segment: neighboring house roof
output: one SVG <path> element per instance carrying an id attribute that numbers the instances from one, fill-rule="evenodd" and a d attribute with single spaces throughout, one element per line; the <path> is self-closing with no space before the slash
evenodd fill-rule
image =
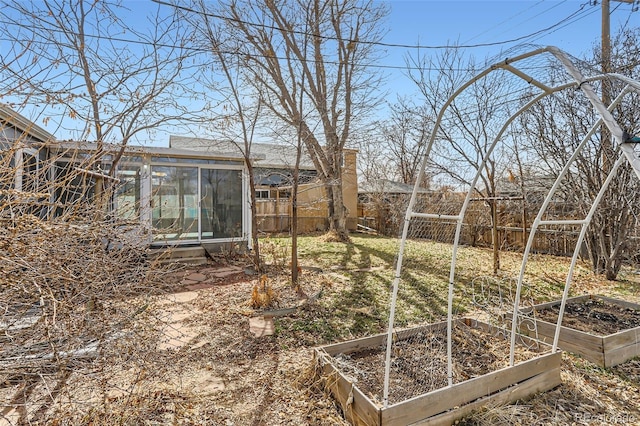
<path id="1" fill-rule="evenodd" d="M 414 188 L 414 184 L 407 184 L 384 179 L 376 179 L 378 180 L 369 181 L 362 183 L 359 187 L 358 194 L 376 193 L 410 194 L 411 194 Z M 417 193 L 431 193 L 430 189 L 423 188 L 419 188 Z"/>
<path id="2" fill-rule="evenodd" d="M 22 132 L 29 135 L 34 139 L 41 142 L 53 141 L 56 138 L 51 134 L 30 120 L 20 114 L 8 106 L 0 103 L 0 121 L 8 124 L 16 128 Z"/>
<path id="3" fill-rule="evenodd" d="M 281 145 L 275 144 L 253 143 L 251 146 L 251 156 L 256 162 L 255 167 L 266 168 L 293 168 L 295 165 L 296 154 L 297 148 L 293 145 Z M 229 152 L 235 155 L 242 154 L 242 151 L 239 146 L 232 142 L 226 141 L 218 141 L 210 139 L 178 136 L 170 136 L 169 145 L 172 148 L 176 148 L 202 151 Z M 306 151 L 303 148 L 299 169 L 315 170 L 315 166 Z"/>
<path id="4" fill-rule="evenodd" d="M 244 161 L 244 157 L 236 152 L 198 151 L 190 149 L 186 149 L 159 147 L 152 147 L 136 145 L 127 145 L 124 152 L 128 155 L 142 155 L 197 158 L 217 158 L 227 160 Z M 76 150 L 93 151 L 97 150 L 97 143 L 78 141 L 64 141 L 62 142 L 56 142 L 49 145 L 50 148 L 57 148 L 65 150 L 69 149 Z M 120 151 L 121 145 L 105 143 L 103 147 L 104 152 L 112 154 Z"/>

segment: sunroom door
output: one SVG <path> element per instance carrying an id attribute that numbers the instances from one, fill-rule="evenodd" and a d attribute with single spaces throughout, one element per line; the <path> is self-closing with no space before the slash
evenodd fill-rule
<path id="1" fill-rule="evenodd" d="M 152 220 L 156 233 L 153 240 L 160 241 L 191 240 L 198 241 L 198 167 L 168 166 L 153 166 L 152 168 Z"/>
<path id="2" fill-rule="evenodd" d="M 242 187 L 242 171 L 230 169 L 213 169 L 201 168 L 200 173 L 200 236 L 202 240 L 239 238 L 243 236 Z"/>

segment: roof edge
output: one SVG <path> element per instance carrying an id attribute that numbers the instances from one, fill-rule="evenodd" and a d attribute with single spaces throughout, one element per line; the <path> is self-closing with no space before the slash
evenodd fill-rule
<path id="1" fill-rule="evenodd" d="M 54 141 L 56 140 L 55 136 L 22 115 L 5 104 L 0 103 L 0 120 L 4 121 L 42 142 Z"/>

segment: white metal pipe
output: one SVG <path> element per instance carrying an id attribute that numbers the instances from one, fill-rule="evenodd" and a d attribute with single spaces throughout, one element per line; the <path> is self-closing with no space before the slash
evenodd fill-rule
<path id="1" fill-rule="evenodd" d="M 573 274 L 580 250 L 581 245 L 589 225 L 607 189 L 617 172 L 620 166 L 625 159 L 624 156 L 620 155 L 606 178 L 589 211 L 583 225 L 576 244 L 567 276 L 564 288 L 552 346 L 552 352 L 556 352 L 557 349 L 562 321 L 571 282 L 572 282 Z"/>
<path id="2" fill-rule="evenodd" d="M 404 249 L 410 218 L 420 216 L 412 214 L 419 186 L 423 179 L 429 156 L 442 121 L 445 112 L 456 97 L 472 84 L 495 69 L 506 68 L 508 64 L 546 52 L 545 48 L 523 54 L 511 59 L 507 59 L 486 69 L 455 91 L 440 110 L 429 141 L 407 210 L 396 268 L 396 275 L 393 285 L 389 325 L 387 335 L 387 350 L 385 364 L 385 373 L 383 397 L 383 403 L 386 408 L 388 402 L 390 363 L 390 358 L 394 317 Z M 457 249 L 464 215 L 470 200 L 471 193 L 480 175 L 482 165 L 478 170 L 462 207 L 461 212 L 456 218 L 449 219 L 458 221 L 454 241 L 449 281 L 448 308 L 447 324 L 448 380 L 450 387 L 452 383 L 452 350 L 451 346 L 452 330 L 452 305 Z M 505 124 L 498 137 L 494 139 L 492 146 L 481 164 L 485 164 L 502 134 L 513 119 L 530 107 L 535 102 L 531 101 Z M 540 98 L 545 96 L 550 93 L 540 95 Z"/>
<path id="3" fill-rule="evenodd" d="M 541 221 L 540 220 L 539 225 L 582 225 L 587 221 L 583 220 L 571 219 L 569 220 L 547 220 Z"/>
<path id="4" fill-rule="evenodd" d="M 515 345 L 515 337 L 519 310 L 518 309 L 519 303 L 526 267 L 537 229 L 542 221 L 542 217 L 546 211 L 551 200 L 570 168 L 588 141 L 600 127 L 603 121 L 602 116 L 592 127 L 575 150 L 554 182 L 545 199 L 531 227 L 528 240 L 523 254 L 523 258 L 520 271 L 517 282 L 514 309 L 512 320 L 512 324 L 510 348 L 510 365 L 514 365 Z M 621 101 L 628 92 L 628 88 L 626 86 L 608 108 L 614 109 Z"/>
<path id="5" fill-rule="evenodd" d="M 405 216 L 405 220 L 398 255 L 391 299 L 391 303 L 387 336 L 387 350 L 385 362 L 385 373 L 383 397 L 384 407 L 388 407 L 391 350 L 393 339 L 394 318 L 404 253 L 411 218 L 415 217 L 420 218 L 455 220 L 457 224 L 454 241 L 449 280 L 447 331 L 448 373 L 449 385 L 452 385 L 452 368 L 451 351 L 452 305 L 457 252 L 463 219 L 469 203 L 470 197 L 482 170 L 482 166 L 478 168 L 462 207 L 459 215 L 443 215 L 413 212 L 420 184 L 424 178 L 426 166 L 445 112 L 456 97 L 472 84 L 492 71 L 500 68 L 510 71 L 521 78 L 528 78 L 528 76 L 508 64 L 546 52 L 551 52 L 562 60 L 563 54 L 555 48 L 548 47 L 523 54 L 511 59 L 507 59 L 484 70 L 457 90 L 446 102 L 441 109 L 436 120 L 418 175 Z M 511 116 L 494 140 L 489 150 L 481 162 L 485 164 L 503 133 L 513 120 L 541 98 L 557 91 L 587 81 L 583 79 L 576 79 L 577 83 L 568 84 L 554 88 L 549 88 L 547 92 L 538 96 L 515 114 Z M 526 259 L 530 250 L 534 231 L 530 235 L 520 273 L 514 306 L 514 315 L 510 361 L 513 366 L 513 351 L 517 313 Z M 535 229 L 541 223 L 542 208 L 534 223 Z M 573 162 L 579 150 L 575 151 L 571 161 Z M 580 150 L 586 143 L 586 137 L 581 144 Z M 543 90 L 548 89 L 544 86 L 537 85 Z M 595 77 L 588 80 L 595 80 L 602 77 Z M 560 178 L 555 182 L 556 189 Z M 548 205 L 550 197 L 544 202 Z M 568 169 L 568 164 L 564 172 Z"/>
<path id="6" fill-rule="evenodd" d="M 446 215 L 427 213 L 422 213 L 412 212 L 410 217 L 423 218 L 434 219 L 447 220 L 451 220 L 456 221 L 460 219 L 460 215 Z"/>
<path id="7" fill-rule="evenodd" d="M 453 385 L 452 348 L 453 297 L 454 288 L 455 270 L 460 237 L 464 217 L 471 199 L 471 195 L 478 181 L 485 166 L 502 136 L 511 123 L 518 117 L 541 99 L 561 89 L 558 88 L 554 90 L 550 89 L 538 95 L 522 107 L 506 121 L 492 142 L 477 169 L 466 196 L 460 211 L 453 243 L 452 258 L 450 267 L 448 297 L 447 320 L 447 357 L 448 371 L 447 375 L 449 387 Z M 463 89 L 495 69 L 501 68 L 513 72 L 513 67 L 507 64 L 515 62 L 519 60 L 545 52 L 544 48 L 518 57 L 511 60 L 506 60 L 493 66 L 481 73 L 461 88 Z M 453 96 L 457 96 L 462 90 L 458 90 Z M 524 74 L 513 73 L 516 75 L 528 77 Z M 448 101 L 447 106 L 454 99 L 452 98 Z M 569 87 L 576 84 L 570 84 L 565 87 Z M 439 118 L 444 114 L 441 111 Z"/>

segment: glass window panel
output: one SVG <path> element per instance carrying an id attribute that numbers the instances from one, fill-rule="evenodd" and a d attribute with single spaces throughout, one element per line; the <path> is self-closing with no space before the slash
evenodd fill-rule
<path id="1" fill-rule="evenodd" d="M 78 170 L 78 165 L 73 162 L 56 162 L 55 167 L 55 189 L 54 193 L 55 207 L 54 215 L 58 216 L 64 213 L 64 211 L 79 203 L 85 204 L 90 202 L 94 199 L 95 187 L 95 181 L 91 176 Z"/>
<path id="2" fill-rule="evenodd" d="M 240 170 L 225 170 L 201 169 L 201 226 L 202 238 L 230 238 L 242 236 L 242 176 Z"/>
<path id="3" fill-rule="evenodd" d="M 15 169 L 15 152 L 10 148 L 8 144 L 4 143 L 0 140 L 0 213 L 5 206 L 3 201 L 8 197 L 4 191 L 6 191 L 14 188 L 16 176 Z"/>
<path id="4" fill-rule="evenodd" d="M 143 158 L 139 156 L 123 156 L 119 164 L 130 163 L 141 163 L 143 162 Z"/>
<path id="5" fill-rule="evenodd" d="M 197 201 L 198 191 L 198 169 L 190 167 L 151 166 L 152 184 L 152 213 L 153 225 L 156 229 L 155 240 L 186 240 L 198 238 L 198 205 Z"/>
<path id="6" fill-rule="evenodd" d="M 29 152 L 23 152 L 22 169 L 22 191 L 30 194 L 25 200 L 24 209 L 24 214 L 32 214 L 41 218 L 46 217 L 48 211 L 47 202 L 48 198 L 46 185 L 47 181 L 46 176 L 41 168 L 42 162 L 37 153 L 33 154 Z"/>
<path id="7" fill-rule="evenodd" d="M 139 166 L 129 165 L 125 165 L 118 168 L 117 177 L 119 181 L 116 191 L 116 213 L 118 218 L 129 220 L 138 220 L 140 212 L 141 178 Z"/>
<path id="8" fill-rule="evenodd" d="M 33 155 L 25 152 L 23 155 L 22 186 L 22 190 L 26 192 L 38 192 L 38 159 Z"/>

